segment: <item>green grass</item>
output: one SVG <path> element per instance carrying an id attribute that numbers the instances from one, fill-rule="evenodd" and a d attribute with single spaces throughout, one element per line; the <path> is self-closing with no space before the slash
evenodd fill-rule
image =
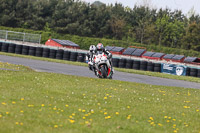
<path id="1" fill-rule="evenodd" d="M 189 133 L 193 132 L 199 133 L 200 129 L 200 107 L 199 103 L 200 99 L 200 90 L 196 89 L 187 89 L 175 87 L 170 87 L 147 85 L 143 84 L 110 80 L 87 78 L 59 74 L 35 72 L 26 67 L 6 63 L 1 63 L 0 68 L 9 68 L 9 70 L 0 70 L 0 125 L 0 133 L 33 133 L 31 132 L 43 133 L 55 132 L 62 133 L 78 133 L 82 132 L 89 133 L 89 132 L 94 133 L 117 132 L 122 133 L 126 132 L 133 133 L 151 133 L 172 132 Z M 19 71 L 12 71 L 16 69 Z"/>
<path id="2" fill-rule="evenodd" d="M 166 78 L 170 79 L 174 79 L 187 81 L 200 83 L 200 78 L 187 76 L 182 76 L 172 75 L 161 73 L 145 71 L 130 69 L 115 68 L 115 70 L 123 72 L 138 74 L 151 76 L 158 77 Z M 16 57 L 28 58 L 33 59 L 46 61 L 53 62 L 61 63 L 66 64 L 76 65 L 83 66 L 87 67 L 88 65 L 86 63 L 76 62 L 69 61 L 63 60 L 52 59 L 39 57 L 31 56 L 21 55 L 9 53 L 0 52 L 0 55 L 17 56 Z"/>

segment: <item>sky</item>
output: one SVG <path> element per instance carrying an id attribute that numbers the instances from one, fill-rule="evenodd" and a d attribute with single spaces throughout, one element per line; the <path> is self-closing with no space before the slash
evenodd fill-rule
<path id="1" fill-rule="evenodd" d="M 133 8 L 135 4 L 138 5 L 142 4 L 143 2 L 141 1 L 147 1 L 147 3 L 150 3 L 151 7 L 158 8 L 156 9 L 163 8 L 165 9 L 167 7 L 172 10 L 178 9 L 183 11 L 182 12 L 186 15 L 187 15 L 188 11 L 190 11 L 193 7 L 196 14 L 200 14 L 200 0 L 99 0 L 97 1 L 100 1 L 106 4 L 117 3 L 115 2 L 123 4 L 125 6 L 130 6 L 128 7 Z M 82 0 L 90 3 L 91 3 L 98 0 L 84 0 Z"/>

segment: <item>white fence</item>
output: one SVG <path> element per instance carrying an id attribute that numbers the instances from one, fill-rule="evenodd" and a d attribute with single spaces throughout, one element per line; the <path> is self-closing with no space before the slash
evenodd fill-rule
<path id="1" fill-rule="evenodd" d="M 0 30 L 0 39 L 11 40 L 26 42 L 37 43 L 41 44 L 40 43 L 41 39 L 41 35 L 39 34 L 34 34 L 19 32 L 10 31 L 4 30 Z"/>

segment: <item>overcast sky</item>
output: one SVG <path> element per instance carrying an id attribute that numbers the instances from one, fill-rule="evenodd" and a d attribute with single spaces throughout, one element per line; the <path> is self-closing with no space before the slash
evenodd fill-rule
<path id="1" fill-rule="evenodd" d="M 187 14 L 190 9 L 194 8 L 196 14 L 200 14 L 200 0 L 99 0 L 97 1 L 100 1 L 107 4 L 113 3 L 113 4 L 117 2 L 120 3 L 121 3 L 125 6 L 130 6 L 128 7 L 133 8 L 136 3 L 137 5 L 142 3 L 142 1 L 151 1 L 147 3 L 151 3 L 151 6 L 155 8 L 165 8 L 167 7 L 173 10 L 175 9 L 179 9 L 183 11 L 184 14 Z M 84 0 L 82 0 L 90 3 L 91 3 L 98 0 Z"/>

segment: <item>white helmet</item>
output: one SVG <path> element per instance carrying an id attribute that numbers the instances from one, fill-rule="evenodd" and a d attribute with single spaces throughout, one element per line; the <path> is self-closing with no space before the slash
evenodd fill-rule
<path id="1" fill-rule="evenodd" d="M 96 46 L 95 45 L 91 45 L 89 49 L 90 52 L 95 52 L 96 50 Z"/>

